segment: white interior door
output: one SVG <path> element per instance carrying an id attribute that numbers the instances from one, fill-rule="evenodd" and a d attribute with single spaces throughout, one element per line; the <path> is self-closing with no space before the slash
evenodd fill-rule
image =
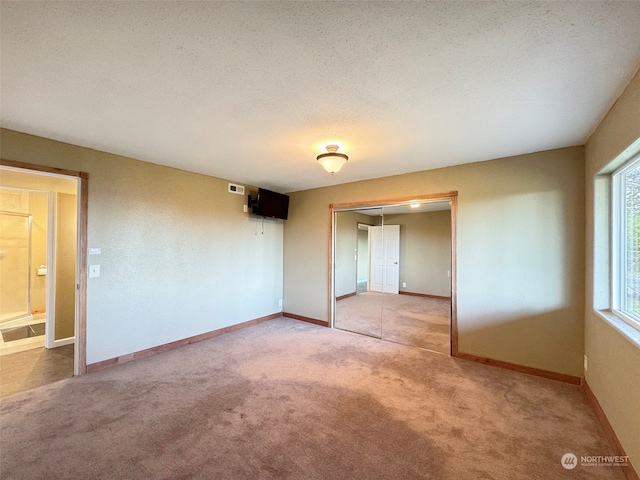
<path id="1" fill-rule="evenodd" d="M 383 226 L 373 226 L 369 228 L 371 246 L 370 250 L 371 258 L 370 290 L 379 292 L 399 294 L 399 269 L 400 225 L 385 225 Z"/>

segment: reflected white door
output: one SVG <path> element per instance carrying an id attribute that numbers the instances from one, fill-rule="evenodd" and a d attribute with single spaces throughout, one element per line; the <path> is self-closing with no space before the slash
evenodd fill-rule
<path id="1" fill-rule="evenodd" d="M 383 226 L 373 226 L 369 228 L 371 247 L 370 246 L 371 259 L 370 290 L 379 292 L 399 294 L 399 249 L 400 225 L 385 225 Z"/>

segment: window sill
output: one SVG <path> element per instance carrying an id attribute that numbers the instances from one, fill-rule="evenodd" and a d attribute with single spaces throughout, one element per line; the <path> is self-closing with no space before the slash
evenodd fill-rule
<path id="1" fill-rule="evenodd" d="M 596 313 L 616 330 L 636 347 L 640 349 L 640 331 L 624 321 L 617 316 L 610 310 L 596 310 Z"/>

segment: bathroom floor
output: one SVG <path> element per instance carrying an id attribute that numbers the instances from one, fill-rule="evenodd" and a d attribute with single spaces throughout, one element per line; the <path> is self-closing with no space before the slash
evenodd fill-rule
<path id="1" fill-rule="evenodd" d="M 0 356 L 0 398 L 5 398 L 12 395 L 73 376 L 74 360 L 74 344 L 50 349 L 42 347 Z"/>
<path id="2" fill-rule="evenodd" d="M 8 322 L 8 326 L 3 326 L 0 330 L 0 357 L 6 355 L 28 350 L 33 349 L 41 348 L 45 346 L 45 319 L 43 314 L 39 316 L 25 321 Z"/>
<path id="3" fill-rule="evenodd" d="M 13 327 L 0 330 L 2 334 L 2 339 L 4 342 L 8 342 L 45 335 L 45 323 L 41 322 L 17 327 Z"/>

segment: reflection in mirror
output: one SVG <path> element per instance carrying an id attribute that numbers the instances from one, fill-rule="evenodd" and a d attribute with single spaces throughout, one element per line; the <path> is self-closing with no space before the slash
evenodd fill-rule
<path id="1" fill-rule="evenodd" d="M 371 207 L 335 212 L 334 287 L 335 291 L 334 327 L 408 345 L 412 345 L 450 355 L 451 302 L 451 207 L 448 201 L 428 201 Z"/>
<path id="2" fill-rule="evenodd" d="M 398 269 L 388 268 L 387 284 L 383 298 L 382 330 L 381 338 L 402 344 L 415 346 L 450 355 L 451 329 L 451 216 L 450 201 L 385 207 L 385 253 L 387 257 L 398 261 Z M 398 289 L 394 290 L 397 283 Z"/>
<path id="3" fill-rule="evenodd" d="M 335 238 L 334 267 L 335 310 L 334 327 L 378 338 L 381 338 L 382 304 L 380 295 L 371 291 L 371 269 L 370 252 L 371 246 L 370 229 L 381 221 L 381 213 L 379 208 L 335 212 L 334 225 Z"/>

